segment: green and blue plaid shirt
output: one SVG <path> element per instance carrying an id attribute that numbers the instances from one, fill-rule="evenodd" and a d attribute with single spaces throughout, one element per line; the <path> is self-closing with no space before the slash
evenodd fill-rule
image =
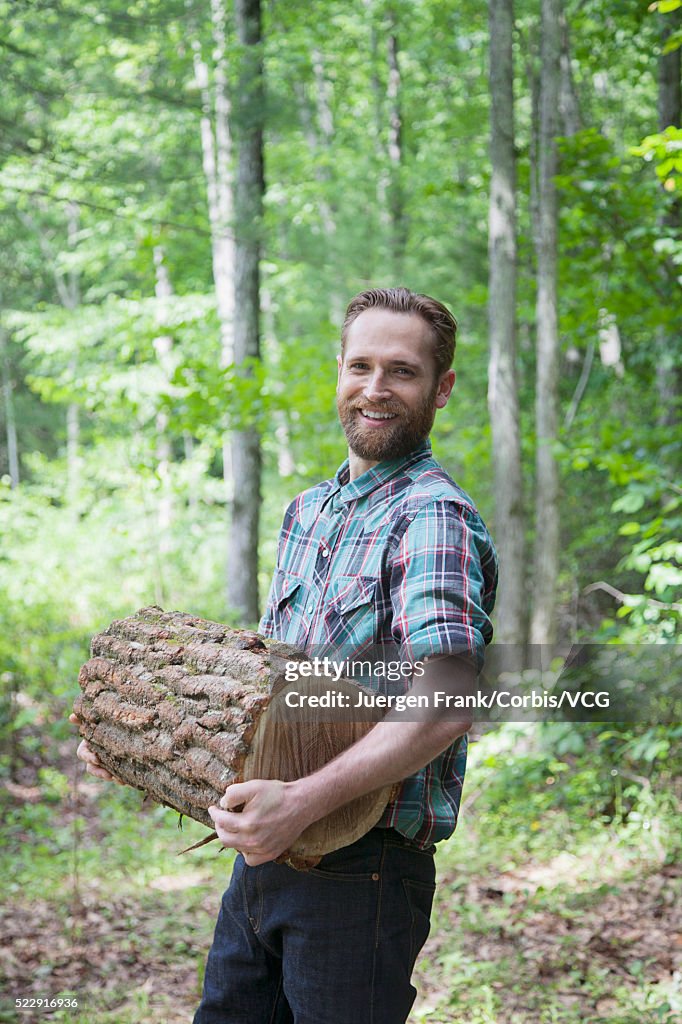
<path id="1" fill-rule="evenodd" d="M 469 653 L 482 665 L 483 649 L 492 637 L 491 615 L 497 580 L 497 561 L 491 538 L 470 497 L 454 483 L 433 456 L 427 440 L 406 457 L 382 462 L 350 482 L 348 460 L 332 478 L 302 493 L 288 506 L 279 539 L 278 560 L 260 632 L 299 647 L 309 655 L 354 661 L 379 651 L 392 651 L 399 661 L 412 663 L 436 655 Z M 462 737 L 423 769 L 403 781 L 397 797 L 389 806 L 380 824 L 393 827 L 425 847 L 452 834 L 457 821 L 466 762 L 467 737 Z M 400 680 L 391 692 L 405 692 L 410 681 Z"/>

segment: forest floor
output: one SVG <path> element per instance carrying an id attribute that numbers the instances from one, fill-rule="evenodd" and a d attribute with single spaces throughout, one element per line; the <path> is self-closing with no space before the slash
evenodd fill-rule
<path id="1" fill-rule="evenodd" d="M 203 828 L 190 821 L 180 834 L 174 813 L 157 807 L 139 808 L 139 793 L 86 780 L 68 762 L 63 770 L 25 771 L 18 782 L 2 784 L 7 838 L 1 858 L 5 895 L 0 911 L 0 1013 L 1 1024 L 57 1021 L 84 1024 L 188 1024 L 199 999 L 203 967 L 223 889 L 230 875 L 231 855 L 210 845 L 178 859 L 177 853 L 203 835 Z M 414 980 L 419 992 L 409 1024 L 670 1024 L 682 1016 L 682 868 L 667 858 L 653 822 L 637 844 L 600 829 L 573 834 L 562 820 L 541 823 L 553 840 L 530 846 L 488 835 L 473 798 L 453 839 L 438 847 L 439 882 L 431 934 L 419 958 Z M 15 1010 L 15 999 L 76 998 L 78 1008 Z M 73 760 L 73 744 L 64 747 L 64 757 Z"/>

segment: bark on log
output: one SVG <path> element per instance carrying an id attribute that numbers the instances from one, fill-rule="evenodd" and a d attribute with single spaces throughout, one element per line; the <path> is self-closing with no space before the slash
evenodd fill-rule
<path id="1" fill-rule="evenodd" d="M 361 722 L 351 709 L 302 714 L 285 708 L 285 662 L 308 660 L 305 655 L 286 644 L 186 614 L 148 606 L 129 618 L 116 621 L 91 641 L 91 658 L 80 670 L 79 681 L 82 691 L 73 708 L 80 721 L 80 732 L 108 770 L 124 782 L 145 792 L 150 798 L 213 828 L 207 807 L 218 803 L 228 785 L 254 778 L 277 778 L 287 782 L 312 773 L 370 730 L 374 723 L 365 711 Z M 392 787 L 385 787 L 350 803 L 309 827 L 287 853 L 299 864 L 353 842 L 376 824 L 391 796 Z M 329 684 L 315 679 L 299 678 L 294 686 L 298 692 L 328 692 Z M 342 679 L 333 686 L 342 692 L 357 692 L 357 684 Z"/>

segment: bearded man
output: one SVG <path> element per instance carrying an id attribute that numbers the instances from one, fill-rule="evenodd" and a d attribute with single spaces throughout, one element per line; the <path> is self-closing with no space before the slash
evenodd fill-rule
<path id="1" fill-rule="evenodd" d="M 415 721 L 393 709 L 366 735 L 317 772 L 294 782 L 255 780 L 229 786 L 218 807 L 208 808 L 221 843 L 238 851 L 230 886 L 223 898 L 194 1024 L 399 1024 L 406 1021 L 416 994 L 410 974 L 427 935 L 435 886 L 434 844 L 450 835 L 456 826 L 465 767 L 469 714 L 446 715 L 435 708 Z M 446 406 L 453 388 L 456 321 L 439 301 L 401 288 L 368 290 L 353 298 L 346 311 L 338 367 L 337 409 L 349 446 L 348 457 L 334 477 L 299 495 L 287 509 L 279 540 L 277 565 L 260 631 L 314 655 L 331 653 L 345 661 L 371 650 L 395 650 L 401 663 L 420 664 L 408 692 L 418 697 L 458 691 L 472 674 L 493 634 L 490 621 L 497 578 L 495 548 L 473 503 L 432 456 L 429 436 L 437 410 Z M 378 825 L 356 842 L 325 857 L 306 873 L 274 859 L 289 848 L 307 826 L 356 798 L 389 784 L 400 784 Z M 89 750 L 80 750 L 93 774 L 103 774 Z"/>
<path id="2" fill-rule="evenodd" d="M 467 716 L 424 715 L 418 722 L 392 711 L 364 737 L 316 773 L 294 782 L 256 780 L 231 786 L 211 815 L 221 842 L 241 852 L 223 902 L 206 971 L 203 997 L 193 1024 L 402 1024 L 407 1018 L 416 993 L 410 979 L 416 957 L 427 936 L 435 884 L 434 844 L 454 832 L 466 762 Z M 287 509 L 280 535 L 277 564 L 260 632 L 315 654 L 331 652 L 345 660 L 368 650 L 396 648 L 401 662 L 423 662 L 423 673 L 409 691 L 416 696 L 456 689 L 493 635 L 490 620 L 497 578 L 494 545 L 471 499 L 453 482 L 433 457 L 428 439 L 437 411 L 447 404 L 453 388 L 456 323 L 446 307 L 429 297 L 398 288 L 366 290 L 351 301 L 345 316 L 338 367 L 337 407 L 350 452 L 335 476 L 298 496 Z M 393 782 L 401 786 L 378 826 L 354 844 L 326 856 L 308 873 L 273 861 L 313 822 L 361 795 Z"/>

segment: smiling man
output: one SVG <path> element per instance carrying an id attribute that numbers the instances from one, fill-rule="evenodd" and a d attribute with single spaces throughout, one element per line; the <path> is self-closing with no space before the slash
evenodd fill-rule
<path id="1" fill-rule="evenodd" d="M 206 970 L 203 996 L 193 1024 L 400 1024 L 406 1020 L 416 993 L 410 979 L 416 957 L 427 936 L 435 883 L 434 844 L 452 833 L 456 825 L 466 758 L 467 717 L 445 717 L 432 700 L 432 711 L 413 721 L 393 710 L 368 734 L 315 774 L 294 782 L 256 780 L 228 787 L 219 807 L 209 809 L 222 843 L 241 852 L 223 901 Z M 422 663 L 408 692 L 416 697 L 453 692 L 472 679 L 492 634 L 490 619 L 496 586 L 496 558 L 490 537 L 473 503 L 433 458 L 428 438 L 437 411 L 446 405 L 453 389 L 456 324 L 448 309 L 432 298 L 397 288 L 368 290 L 355 297 L 347 308 L 338 363 L 337 409 L 349 446 L 348 458 L 332 478 L 298 496 L 287 509 L 280 536 L 277 565 L 260 630 L 309 652 L 351 659 L 371 650 L 395 650 L 401 662 Z M 323 858 L 317 867 L 305 873 L 274 861 L 308 825 L 357 797 L 392 782 L 399 788 L 378 826 L 357 842 Z M 395 684 L 396 692 L 405 692 L 405 680 Z"/>
<path id="2" fill-rule="evenodd" d="M 471 718 L 443 714 L 451 697 L 472 681 L 490 638 L 497 573 L 493 543 L 470 497 L 456 485 L 432 455 L 428 438 L 437 410 L 446 406 L 453 388 L 456 323 L 445 306 L 431 298 L 398 288 L 367 290 L 354 298 L 347 309 L 338 364 L 337 408 L 350 450 L 335 476 L 298 496 L 287 509 L 279 539 L 278 559 L 260 632 L 306 650 L 311 658 L 331 655 L 338 663 L 378 652 L 416 668 L 412 679 L 383 680 L 393 709 L 362 739 L 314 774 L 293 782 L 254 780 L 228 787 L 219 807 L 208 808 L 222 843 L 239 851 L 229 888 L 224 894 L 194 1024 L 403 1024 L 416 994 L 410 979 L 415 960 L 427 936 L 435 884 L 434 844 L 452 834 L 456 825 L 466 761 L 466 734 Z M 308 825 L 359 796 L 393 783 L 397 792 L 377 826 L 357 842 L 322 858 L 316 867 L 304 873 L 274 859 L 289 848 Z M 78 752 L 93 775 L 111 779 L 83 740 Z M 400 694 L 430 709 L 412 720 L 397 708 Z"/>

